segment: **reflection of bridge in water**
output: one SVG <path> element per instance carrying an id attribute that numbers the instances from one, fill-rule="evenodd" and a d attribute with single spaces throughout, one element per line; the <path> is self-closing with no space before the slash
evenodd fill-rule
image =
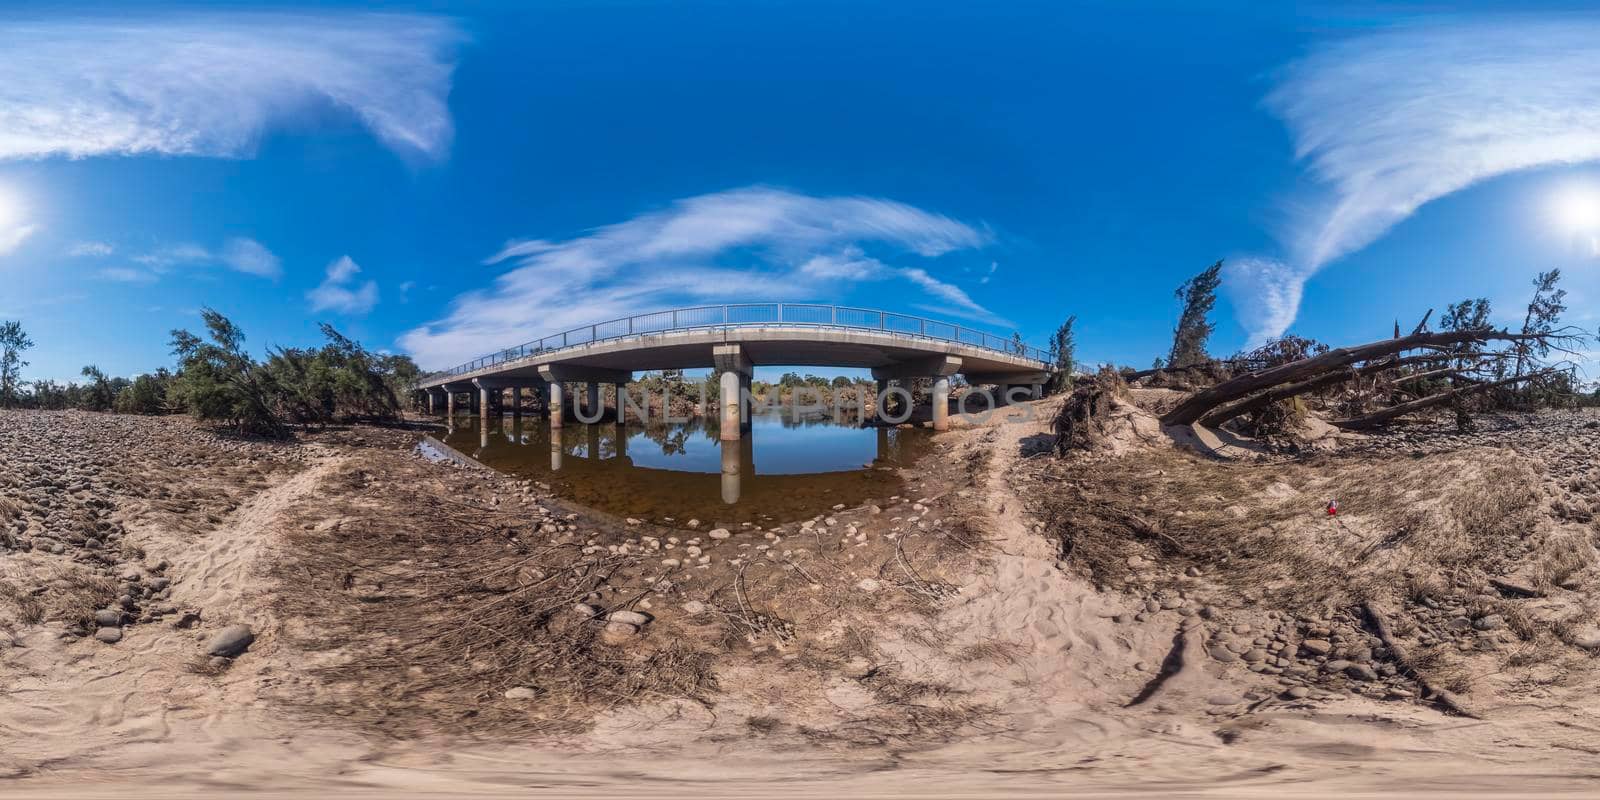
<path id="1" fill-rule="evenodd" d="M 750 418 L 749 384 L 756 365 L 870 368 L 881 399 L 895 382 L 924 377 L 932 382 L 930 417 L 936 430 L 948 427 L 950 377 L 961 373 L 970 384 L 996 386 L 1005 399 L 1017 391 L 1037 398 L 1052 369 L 1047 353 L 1019 342 L 950 323 L 873 310 L 810 304 L 760 303 L 688 308 L 640 315 L 579 328 L 520 345 L 421 378 L 415 388 L 426 396 L 430 410 L 455 416 L 457 395 L 466 394 L 469 406 L 486 419 L 511 390 L 513 410 L 520 409 L 523 389 L 534 391 L 553 428 L 562 426 L 569 413 L 568 384 L 586 384 L 586 409 L 571 409 L 580 422 L 598 422 L 602 416 L 601 385 L 613 384 L 616 414 L 620 419 L 636 401 L 625 391 L 636 370 L 722 369 L 719 388 L 720 436 L 735 440 L 743 434 Z"/>
<path id="2" fill-rule="evenodd" d="M 922 451 L 923 432 L 903 429 L 842 427 L 828 421 L 796 422 L 771 415 L 757 415 L 750 434 L 736 439 L 721 439 L 716 421 L 695 420 L 669 425 L 591 425 L 552 429 L 546 425 L 509 416 L 488 420 L 468 416 L 453 421 L 445 441 L 492 468 L 557 484 L 567 497 L 626 516 L 702 515 L 709 519 L 725 519 L 729 506 L 748 506 L 751 522 L 791 507 L 807 506 L 802 516 L 837 503 L 897 494 L 901 485 L 895 467 L 911 463 Z"/>

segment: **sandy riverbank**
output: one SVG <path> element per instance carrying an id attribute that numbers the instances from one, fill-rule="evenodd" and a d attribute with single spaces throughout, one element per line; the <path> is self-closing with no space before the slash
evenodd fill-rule
<path id="1" fill-rule="evenodd" d="M 219 438 L 180 419 L 0 412 L 0 586 L 0 772 L 8 796 L 206 796 L 249 788 L 291 795 L 527 795 L 533 788 L 569 795 L 993 796 L 997 793 L 1300 795 L 1477 791 L 1505 795 L 1592 791 L 1589 765 L 1600 748 L 1590 655 L 1580 645 L 1510 625 L 1449 640 L 1467 666 L 1489 671 L 1460 692 L 1482 719 L 1448 716 L 1420 697 L 1390 696 L 1405 680 L 1358 681 L 1320 668 L 1364 648 L 1375 672 L 1385 662 L 1339 613 L 1286 605 L 1153 547 L 1116 580 L 1065 554 L 1045 494 L 1062 478 L 1037 450 L 1045 420 L 948 432 L 898 496 L 775 529 L 646 529 L 564 504 L 533 485 L 419 459 L 410 433 L 365 429 L 309 435 L 289 444 Z M 1374 441 L 1339 470 L 1422 470 L 1478 462 L 1513 438 L 1515 479 L 1529 484 L 1528 529 L 1590 547 L 1568 573 L 1513 604 L 1526 615 L 1592 613 L 1594 445 L 1582 420 L 1532 423 L 1461 442 L 1426 434 Z M 256 635 L 247 652 L 220 662 L 203 651 L 221 629 L 243 623 Z M 1327 624 L 1330 653 L 1306 659 L 1304 623 Z M 1309 503 L 1318 488 L 1311 473 L 1286 485 Z M 1544 538 L 1516 548 L 1535 561 L 1548 555 Z M 1278 658 L 1313 678 L 1288 684 Z M 1532 664 L 1515 657 L 1528 644 L 1546 655 Z M 95 638 L 105 626 L 119 631 L 113 644 Z M 1233 660 L 1211 651 L 1248 644 Z"/>

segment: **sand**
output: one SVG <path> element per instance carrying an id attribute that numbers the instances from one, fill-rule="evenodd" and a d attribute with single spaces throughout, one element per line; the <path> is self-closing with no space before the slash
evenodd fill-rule
<path id="1" fill-rule="evenodd" d="M 761 711 L 750 688 L 773 679 L 755 662 L 720 665 L 723 694 L 711 707 L 683 701 L 652 703 L 603 713 L 588 732 L 531 742 L 435 737 L 396 742 L 283 711 L 281 698 L 314 692 L 304 666 L 326 656 L 295 651 L 273 609 L 270 568 L 304 505 L 335 489 L 329 483 L 362 449 L 329 441 L 299 446 L 215 522 L 184 528 L 128 505 L 125 538 L 144 550 L 143 562 L 167 560 L 174 605 L 204 609 L 201 625 L 188 630 L 161 623 L 131 625 L 116 646 L 63 635 L 65 623 L 7 624 L 11 645 L 0 651 L 0 791 L 7 797 L 206 797 L 238 793 L 286 797 L 715 796 L 862 797 L 1127 796 L 1538 796 L 1595 793 L 1600 709 L 1589 674 L 1530 700 L 1502 692 L 1480 698 L 1485 720 L 1450 717 L 1424 704 L 1380 702 L 1353 695 L 1309 709 L 1276 709 L 1218 718 L 1212 707 L 1270 685 L 1259 676 L 1210 661 L 1198 649 L 1207 621 L 1164 611 L 1139 624 L 1117 624 L 1112 617 L 1137 610 L 1134 598 L 1104 591 L 1059 565 L 1056 547 L 1037 532 L 1008 476 L 1031 440 L 1044 434 L 1044 413 L 1033 421 L 946 433 L 948 460 L 979 452 L 989 461 L 974 492 L 939 502 L 969 504 L 988 533 L 987 554 L 932 613 L 941 641 L 915 641 L 885 623 L 877 647 L 909 675 L 938 682 L 993 712 L 936 741 L 819 744 L 787 729 L 758 734 L 731 723 Z M 782 713 L 823 718 L 867 714 L 875 700 L 846 679 L 828 678 Z M 201 642 L 224 624 L 249 623 L 260 637 L 250 651 L 219 676 L 190 671 Z M 995 658 L 962 661 L 951 654 L 997 642 Z M 893 622 L 916 619 L 892 610 Z"/>

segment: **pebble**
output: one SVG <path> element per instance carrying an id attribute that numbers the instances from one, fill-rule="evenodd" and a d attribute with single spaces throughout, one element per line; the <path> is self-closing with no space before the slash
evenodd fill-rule
<path id="1" fill-rule="evenodd" d="M 731 534 L 730 531 L 724 528 L 716 528 L 708 532 L 708 537 L 714 540 L 724 540 L 730 538 Z"/>
<path id="2" fill-rule="evenodd" d="M 866 592 L 877 592 L 881 587 L 881 582 L 873 578 L 864 578 L 856 584 L 859 589 Z"/>
<path id="3" fill-rule="evenodd" d="M 1301 642 L 1301 649 L 1307 653 L 1314 656 L 1327 656 L 1333 649 L 1333 645 L 1328 641 L 1321 639 L 1306 639 Z"/>
<path id="4" fill-rule="evenodd" d="M 537 691 L 531 688 L 519 686 L 508 689 L 504 692 L 504 698 L 512 700 L 524 700 L 535 699 L 538 695 Z"/>
<path id="5" fill-rule="evenodd" d="M 635 611 L 631 611 L 624 610 L 610 613 L 607 617 L 608 622 L 618 622 L 628 624 L 637 627 L 642 627 L 648 624 L 652 618 L 645 614 Z"/>
<path id="6" fill-rule="evenodd" d="M 1223 663 L 1230 663 L 1236 661 L 1238 657 L 1222 645 L 1212 644 L 1207 649 L 1208 654 L 1214 659 Z"/>
<path id="7" fill-rule="evenodd" d="M 120 627 L 101 627 L 94 633 L 94 638 L 102 642 L 109 644 L 115 644 L 121 640 L 123 633 Z"/>
<path id="8" fill-rule="evenodd" d="M 239 624 L 226 627 L 213 636 L 206 647 L 206 653 L 210 655 L 234 658 L 244 653 L 251 645 L 256 637 L 249 625 Z"/>

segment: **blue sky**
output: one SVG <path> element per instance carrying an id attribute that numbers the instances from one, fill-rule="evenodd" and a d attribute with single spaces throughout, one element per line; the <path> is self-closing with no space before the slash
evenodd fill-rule
<path id="1" fill-rule="evenodd" d="M 1567 9 L 1370 5 L 1060 3 L 566 3 L 391 4 L 381 10 L 319 6 L 6 4 L 0 23 L 0 319 L 21 319 L 37 343 L 28 377 L 72 378 L 88 362 L 122 375 L 168 364 L 167 330 L 198 325 L 197 308 L 212 305 L 242 324 L 255 347 L 315 343 L 319 321 L 434 368 L 579 324 L 682 304 L 767 300 L 827 300 L 950 319 L 1043 343 L 1064 317 L 1077 315 L 1081 357 L 1144 366 L 1168 348 L 1176 284 L 1222 257 L 1229 261 L 1212 350 L 1223 354 L 1284 330 L 1334 342 L 1368 341 L 1462 296 L 1490 296 L 1504 325 L 1516 323 L 1536 271 L 1563 268 L 1573 323 L 1600 327 L 1600 133 L 1600 18 Z"/>

